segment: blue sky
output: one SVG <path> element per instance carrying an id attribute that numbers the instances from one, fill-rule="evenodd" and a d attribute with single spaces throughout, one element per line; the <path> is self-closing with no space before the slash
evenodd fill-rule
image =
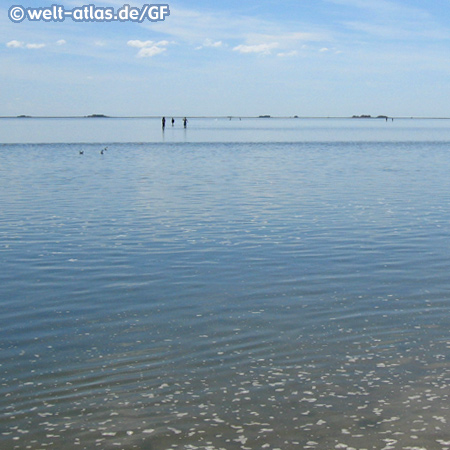
<path id="1" fill-rule="evenodd" d="M 350 116 L 354 114 L 385 114 L 395 116 L 450 116 L 450 0 L 419 1 L 379 0 L 258 0 L 217 2 L 212 0 L 168 1 L 171 13 L 164 22 L 143 22 L 78 23 L 68 19 L 60 23 L 30 22 L 12 23 L 8 17 L 9 6 L 19 4 L 18 0 L 13 0 L 0 6 L 0 78 L 0 115 L 85 115 L 95 113 L 111 115 L 225 115 L 248 116 L 266 114 L 285 116 Z M 92 3 L 84 0 L 53 2 L 32 1 L 22 4 L 27 7 L 49 6 L 55 3 L 69 9 Z M 122 7 L 126 0 L 95 2 L 96 6 Z M 144 2 L 127 2 L 141 8 Z"/>

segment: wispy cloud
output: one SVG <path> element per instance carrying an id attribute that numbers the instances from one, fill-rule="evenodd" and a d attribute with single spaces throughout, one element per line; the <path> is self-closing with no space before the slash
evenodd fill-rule
<path id="1" fill-rule="evenodd" d="M 258 53 L 266 55 L 272 54 L 272 50 L 276 49 L 280 51 L 275 55 L 283 57 L 298 55 L 299 50 L 303 50 L 307 42 L 320 42 L 330 40 L 324 33 L 319 33 L 295 31 L 289 32 L 281 31 L 277 33 L 278 30 L 272 30 L 272 33 L 251 32 L 247 34 L 246 38 L 244 43 L 234 47 L 233 50 L 243 53 Z"/>
<path id="2" fill-rule="evenodd" d="M 374 20 L 370 22 L 362 21 L 346 21 L 342 23 L 350 30 L 383 39 L 404 40 L 411 40 L 421 38 L 425 38 L 435 40 L 450 39 L 450 32 L 441 28 L 437 25 L 431 24 L 404 21 L 402 22 L 395 22 L 391 20 L 378 21 Z"/>
<path id="3" fill-rule="evenodd" d="M 45 47 L 46 45 L 41 43 L 39 44 L 32 43 L 30 44 L 26 44 L 26 48 L 29 49 L 39 49 Z"/>
<path id="4" fill-rule="evenodd" d="M 283 52 L 277 53 L 277 56 L 280 57 L 293 57 L 298 55 L 298 51 L 294 50 L 293 51 L 287 52 Z"/>
<path id="5" fill-rule="evenodd" d="M 270 43 L 251 45 L 239 45 L 233 48 L 233 51 L 237 51 L 237 52 L 246 54 L 247 53 L 255 53 L 266 54 L 264 55 L 270 54 L 272 49 L 278 48 L 279 44 L 275 42 L 274 43 Z"/>
<path id="6" fill-rule="evenodd" d="M 204 48 L 218 48 L 223 46 L 223 42 L 221 40 L 217 41 L 213 41 L 213 40 L 208 38 L 206 39 L 205 39 L 202 45 L 197 47 L 196 46 L 196 50 L 200 50 Z"/>
<path id="7" fill-rule="evenodd" d="M 7 41 L 6 46 L 9 48 L 17 48 L 36 49 L 40 49 L 46 46 L 45 44 L 41 43 L 26 43 L 21 41 L 15 40 L 13 40 L 8 42 Z"/>
<path id="8" fill-rule="evenodd" d="M 288 51 L 294 50 L 294 46 L 302 42 L 321 41 L 330 39 L 330 35 L 327 30 L 315 25 L 299 23 L 294 20 L 288 25 L 284 22 L 257 17 L 231 11 L 223 11 L 217 12 L 175 7 L 171 8 L 170 20 L 149 25 L 144 23 L 145 28 L 151 28 L 152 32 L 160 32 L 178 41 L 194 45 L 196 49 L 208 47 L 216 47 L 230 45 L 231 49 L 242 44 L 243 48 L 258 45 L 266 45 L 275 42 L 282 48 Z"/>
<path id="9" fill-rule="evenodd" d="M 168 49 L 166 48 L 169 44 L 169 42 L 165 40 L 157 42 L 152 41 L 148 40 L 147 41 L 135 40 L 129 40 L 127 43 L 128 46 L 139 49 L 139 52 L 137 53 L 137 57 L 142 58 L 151 57 L 164 52 Z"/>
<path id="10" fill-rule="evenodd" d="M 430 13 L 424 9 L 410 5 L 398 1 L 386 0 L 326 0 L 330 3 L 344 7 L 346 11 L 350 13 L 342 23 L 348 30 L 356 32 L 360 34 L 383 39 L 406 40 L 424 38 L 435 40 L 443 39 L 445 40 L 450 39 L 450 32 L 447 27 L 442 27 Z"/>
<path id="11" fill-rule="evenodd" d="M 414 17 L 417 19 L 427 19 L 431 16 L 429 13 L 419 8 L 396 1 L 386 0 L 326 0 L 330 3 L 357 8 L 364 10 L 370 11 L 375 14 L 392 17 L 392 15 L 405 17 L 407 18 Z"/>
<path id="12" fill-rule="evenodd" d="M 324 33 L 316 32 L 304 32 L 298 31 L 286 32 L 280 30 L 278 33 L 274 32 L 270 33 L 266 33 L 254 32 L 248 33 L 246 38 L 248 43 L 252 43 L 264 41 L 274 41 L 278 42 L 281 46 L 285 47 L 301 43 L 310 42 L 319 42 L 324 41 L 330 39 L 330 36 Z"/>

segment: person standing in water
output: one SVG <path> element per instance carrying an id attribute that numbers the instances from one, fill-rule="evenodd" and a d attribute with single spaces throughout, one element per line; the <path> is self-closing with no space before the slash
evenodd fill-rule
<path id="1" fill-rule="evenodd" d="M 188 127 L 187 126 L 187 119 L 188 118 L 184 117 L 183 122 L 184 128 Z"/>
<path id="2" fill-rule="evenodd" d="M 162 129 L 166 128 L 165 127 L 165 124 L 166 120 L 164 116 L 162 119 Z"/>
<path id="3" fill-rule="evenodd" d="M 171 121 L 172 126 L 174 126 L 175 120 L 176 119 L 172 118 Z"/>

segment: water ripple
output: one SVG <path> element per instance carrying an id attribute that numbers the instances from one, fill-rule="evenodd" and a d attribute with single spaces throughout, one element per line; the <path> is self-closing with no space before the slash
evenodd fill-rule
<path id="1" fill-rule="evenodd" d="M 1 180 L 0 237 L 1 329 L 0 388 L 2 410 L 0 444 L 4 450 L 53 448 L 82 449 L 182 449 L 341 448 L 445 450 L 450 444 L 447 422 L 450 379 L 448 321 L 449 261 L 449 167 L 446 143 L 310 143 L 111 145 L 102 160 L 95 145 L 83 144 L 85 158 L 80 158 L 78 145 L 3 146 L 0 153 Z"/>

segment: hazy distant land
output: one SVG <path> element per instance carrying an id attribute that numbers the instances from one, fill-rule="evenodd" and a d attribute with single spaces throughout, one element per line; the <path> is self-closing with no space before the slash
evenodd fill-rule
<path id="1" fill-rule="evenodd" d="M 164 115 L 124 116 L 114 116 L 98 113 L 81 116 L 36 116 L 23 114 L 15 116 L 0 116 L 0 119 L 17 119 L 15 118 L 25 119 L 95 119 L 99 118 L 104 119 L 157 119 L 164 116 L 179 119 L 183 117 L 187 117 L 197 119 L 229 119 L 227 120 L 240 119 L 379 119 L 405 119 L 428 120 L 435 120 L 439 119 L 444 120 L 449 120 L 450 117 L 418 116 L 399 116 L 381 115 L 373 116 L 369 114 L 365 114 L 349 116 L 300 116 L 296 115 L 290 116 L 275 116 L 266 114 L 255 116 L 243 116 L 233 115 L 215 116 L 182 115 L 184 116 L 168 114 Z"/>

